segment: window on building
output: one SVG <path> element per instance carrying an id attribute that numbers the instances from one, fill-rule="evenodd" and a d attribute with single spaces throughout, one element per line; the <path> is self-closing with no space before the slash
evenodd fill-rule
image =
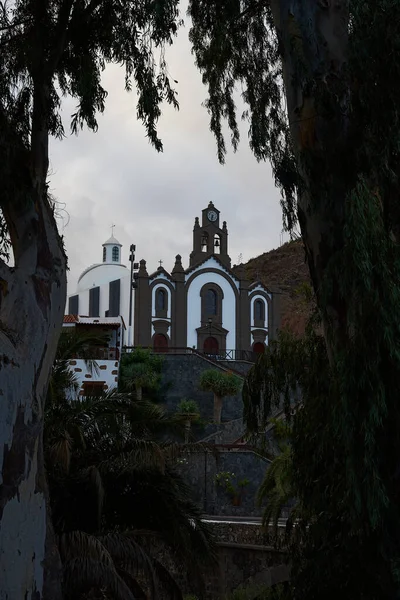
<path id="1" fill-rule="evenodd" d="M 162 289 L 158 289 L 156 293 L 156 310 L 158 311 L 162 311 L 166 309 L 167 307 L 167 300 L 166 291 Z"/>
<path id="2" fill-rule="evenodd" d="M 214 254 L 220 254 L 221 252 L 221 239 L 219 235 L 217 234 L 215 234 L 214 239 Z"/>
<path id="3" fill-rule="evenodd" d="M 265 319 L 265 305 L 263 301 L 261 300 L 256 300 L 254 306 L 254 319 L 257 321 L 264 321 Z"/>
<path id="4" fill-rule="evenodd" d="M 104 391 L 105 387 L 105 383 L 104 381 L 98 382 L 100 381 L 92 381 L 88 382 L 84 381 L 82 386 L 83 396 L 90 397 L 96 396 L 97 397 L 102 395 Z"/>
<path id="5" fill-rule="evenodd" d="M 103 262 L 106 262 L 106 247 L 103 247 Z"/>
<path id="6" fill-rule="evenodd" d="M 209 315 L 216 315 L 217 313 L 217 294 L 215 290 L 211 289 L 210 289 L 206 291 L 205 304 L 206 314 Z"/>
<path id="7" fill-rule="evenodd" d="M 119 262 L 119 250 L 118 246 L 114 246 L 112 249 L 112 261 L 115 262 Z"/>

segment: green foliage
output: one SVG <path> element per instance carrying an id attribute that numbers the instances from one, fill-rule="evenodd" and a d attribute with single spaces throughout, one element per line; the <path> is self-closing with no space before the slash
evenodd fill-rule
<path id="1" fill-rule="evenodd" d="M 170 593 L 176 593 L 177 584 L 158 561 L 156 550 L 161 546 L 166 548 L 169 555 L 195 581 L 200 581 L 196 571 L 199 564 L 207 564 L 215 558 L 213 541 L 209 528 L 201 519 L 201 512 L 190 496 L 190 490 L 173 469 L 177 453 L 168 445 L 159 445 L 152 440 L 152 432 L 166 430 L 167 425 L 161 412 L 158 417 L 151 409 L 158 411 L 159 407 L 143 402 L 134 402 L 125 395 L 114 392 L 98 398 L 88 398 L 71 402 L 59 402 L 57 411 L 48 409 L 45 424 L 45 457 L 48 475 L 53 521 L 57 535 L 62 536 L 66 592 L 76 599 L 90 581 L 93 587 L 110 587 L 119 599 L 117 589 L 125 589 L 118 577 L 135 593 L 135 586 L 141 588 L 143 572 L 148 585 L 154 585 L 153 597 L 159 597 L 159 591 L 167 582 Z"/>
<path id="2" fill-rule="evenodd" d="M 69 360 L 73 358 L 79 358 L 83 359 L 90 373 L 98 371 L 97 363 L 92 359 L 93 353 L 93 349 L 106 346 L 108 342 L 107 336 L 97 334 L 97 332 L 79 331 L 74 328 L 71 330 L 63 329 L 60 336 L 55 360 L 52 368 L 47 397 L 47 405 L 56 403 L 57 400 L 64 397 L 66 393 L 73 397 L 75 396 L 78 390 L 77 380 L 74 373 L 69 366 Z"/>
<path id="3" fill-rule="evenodd" d="M 297 221 L 296 210 L 296 195 L 299 182 L 297 166 L 292 152 L 287 117 L 282 100 L 284 95 L 279 40 L 275 34 L 270 4 L 253 0 L 189 0 L 189 11 L 192 21 L 190 38 L 198 67 L 202 74 L 203 82 L 208 88 L 208 96 L 205 105 L 210 115 L 210 127 L 216 138 L 219 161 L 224 162 L 226 147 L 223 131 L 225 119 L 230 129 L 232 146 L 236 151 L 239 141 L 239 132 L 234 90 L 242 89 L 241 98 L 246 106 L 241 118 L 249 122 L 249 134 L 250 146 L 258 160 L 268 159 L 271 163 L 276 183 L 281 188 L 284 200 L 282 204 L 284 216 L 284 226 L 291 231 Z"/>
<path id="4" fill-rule="evenodd" d="M 220 397 L 228 396 L 237 394 L 241 389 L 243 382 L 241 378 L 230 372 L 224 372 L 214 369 L 209 369 L 202 372 L 199 383 L 200 388 L 205 391 L 210 391 Z"/>
<path id="5" fill-rule="evenodd" d="M 77 331 L 61 337 L 52 377 L 52 392 L 46 405 L 44 436 L 44 452 L 48 478 L 54 528 L 58 536 L 64 574 L 65 599 L 83 600 L 89 591 L 89 597 L 96 597 L 131 600 L 135 597 L 144 597 L 145 589 L 151 599 L 167 593 L 167 597 L 182 599 L 182 594 L 175 580 L 159 559 L 159 551 L 163 551 L 201 587 L 201 580 L 196 572 L 198 564 L 211 564 L 215 557 L 214 543 L 208 526 L 201 521 L 201 512 L 191 499 L 191 491 L 175 472 L 174 467 L 181 452 L 177 445 L 167 443 L 159 444 L 154 441 L 161 434 L 165 435 L 175 423 L 161 407 L 145 400 L 134 400 L 130 394 L 112 391 L 99 397 L 68 399 L 65 384 L 69 385 L 68 356 L 90 354 L 90 345 L 100 339 Z M 154 368 L 161 368 L 158 360 Z"/>
<path id="6" fill-rule="evenodd" d="M 131 391 L 135 389 L 139 400 L 141 400 L 142 394 L 142 390 L 144 387 L 147 391 L 160 389 L 161 375 L 163 363 L 163 357 L 153 354 L 151 350 L 142 348 L 136 348 L 131 352 L 122 354 L 120 364 L 120 382 L 119 387 L 120 391 Z"/>
<path id="7" fill-rule="evenodd" d="M 278 530 L 278 521 L 281 516 L 282 508 L 288 505 L 289 501 L 293 500 L 294 495 L 293 482 L 293 462 L 292 449 L 290 441 L 291 433 L 291 427 L 287 421 L 276 419 L 271 419 L 270 423 L 274 425 L 274 440 L 277 445 L 277 454 L 268 467 L 263 481 L 258 492 L 258 501 L 260 505 L 265 504 L 265 509 L 263 515 L 263 523 L 265 527 L 272 523 L 276 537 Z M 296 510 L 291 516 L 291 520 L 295 519 Z"/>
<path id="8" fill-rule="evenodd" d="M 121 3 L 114 0 L 73 2 L 59 2 L 55 0 L 39 4 L 23 0 L 11 5 L 7 2 L 0 15 L 0 101 L 18 131 L 28 140 L 34 97 L 34 87 L 46 83 L 49 87 L 49 104 L 41 109 L 48 111 L 47 120 L 50 133 L 61 138 L 64 133 L 60 110 L 62 96 L 69 95 L 77 100 L 77 111 L 72 115 L 71 128 L 75 133 L 85 125 L 95 131 L 97 127 L 97 113 L 104 111 L 107 94 L 101 83 L 101 75 L 107 63 L 115 63 L 125 67 L 125 88 L 129 91 L 135 86 L 137 93 L 137 116 L 143 122 L 149 140 L 159 151 L 163 148 L 156 131 L 156 124 L 160 114 L 160 104 L 165 100 L 177 107 L 175 93 L 171 86 L 164 55 L 165 46 L 171 44 L 180 23 L 177 0 L 157 1 L 151 5 L 134 0 Z"/>
<path id="9" fill-rule="evenodd" d="M 223 471 L 225 472 L 220 472 L 215 475 L 215 480 L 216 484 L 220 487 L 227 493 L 232 496 L 240 496 L 243 492 L 244 488 L 251 482 L 246 478 L 239 480 L 235 474 L 231 472 L 227 472 Z"/>
<path id="10" fill-rule="evenodd" d="M 189 399 L 182 399 L 179 403 L 177 407 L 177 413 L 183 416 L 199 416 L 200 414 L 199 408 L 197 403 L 193 400 Z"/>

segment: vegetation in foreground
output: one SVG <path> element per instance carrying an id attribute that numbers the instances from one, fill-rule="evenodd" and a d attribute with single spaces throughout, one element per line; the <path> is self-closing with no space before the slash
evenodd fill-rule
<path id="1" fill-rule="evenodd" d="M 63 565 L 65 598 L 77 600 L 84 597 L 128 600 L 147 597 L 181 599 L 182 593 L 178 584 L 165 564 L 165 556 L 200 590 L 202 586 L 201 567 L 212 564 L 215 557 L 214 542 L 207 524 L 202 522 L 200 509 L 191 501 L 190 490 L 175 471 L 174 466 L 180 450 L 176 444 L 157 443 L 158 436 L 166 431 L 172 422 L 160 406 L 131 394 L 114 391 L 101 396 L 68 400 L 65 393 L 66 381 L 73 389 L 74 382 L 66 360 L 68 341 L 77 345 L 76 337 L 67 335 L 59 346 L 59 360 L 55 362 L 46 411 L 44 445 L 53 521 Z M 93 340 L 80 338 L 80 352 Z"/>

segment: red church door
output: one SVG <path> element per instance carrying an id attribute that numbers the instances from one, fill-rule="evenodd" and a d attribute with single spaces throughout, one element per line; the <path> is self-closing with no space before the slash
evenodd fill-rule
<path id="1" fill-rule="evenodd" d="M 265 348 L 264 344 L 260 342 L 256 342 L 253 346 L 253 352 L 257 354 L 262 354 L 265 352 Z"/>
<path id="2" fill-rule="evenodd" d="M 156 334 L 153 339 L 153 347 L 156 352 L 167 352 L 168 350 L 168 341 L 165 335 L 163 334 Z"/>
<path id="3" fill-rule="evenodd" d="M 209 337 L 205 339 L 203 349 L 205 354 L 216 355 L 219 353 L 219 345 L 217 339 L 213 337 Z"/>

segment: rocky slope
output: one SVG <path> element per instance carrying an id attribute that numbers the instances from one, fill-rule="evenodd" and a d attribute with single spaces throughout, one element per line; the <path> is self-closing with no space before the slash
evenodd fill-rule
<path id="1" fill-rule="evenodd" d="M 260 280 L 270 289 L 281 294 L 282 327 L 287 327 L 296 333 L 303 334 L 307 318 L 311 309 L 311 303 L 307 299 L 310 289 L 310 280 L 308 268 L 305 262 L 305 255 L 301 239 L 284 244 L 278 248 L 270 251 L 250 260 L 246 264 L 233 267 L 233 271 L 243 268 L 247 277 L 252 280 Z"/>

